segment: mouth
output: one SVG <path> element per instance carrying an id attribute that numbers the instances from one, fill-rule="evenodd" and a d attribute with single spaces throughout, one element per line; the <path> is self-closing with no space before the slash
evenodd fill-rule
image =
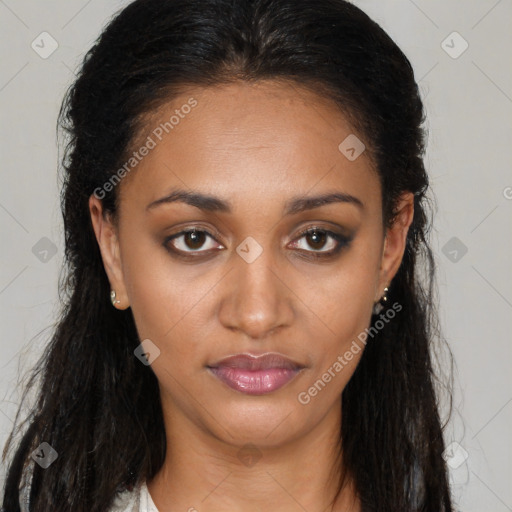
<path id="1" fill-rule="evenodd" d="M 305 368 L 305 367 L 277 353 L 268 353 L 257 356 L 245 353 L 227 357 L 212 365 L 207 366 L 209 372 L 229 387 L 244 394 L 261 395 L 275 391 L 283 387 Z"/>

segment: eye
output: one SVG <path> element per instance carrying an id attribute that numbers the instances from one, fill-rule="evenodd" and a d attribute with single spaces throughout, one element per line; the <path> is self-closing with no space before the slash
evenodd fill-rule
<path id="1" fill-rule="evenodd" d="M 193 228 L 194 229 L 188 229 L 167 238 L 164 243 L 164 246 L 170 250 L 177 253 L 202 253 L 215 248 L 215 244 L 212 245 L 212 241 L 216 241 L 212 234 L 205 230 Z M 204 249 L 205 241 L 209 238 L 211 243 Z M 220 249 L 224 247 L 219 244 Z M 204 250 L 198 250 L 202 248 Z"/>
<path id="2" fill-rule="evenodd" d="M 315 227 L 302 231 L 294 243 L 296 248 L 311 253 L 313 257 L 326 257 L 334 255 L 340 252 L 342 248 L 349 245 L 351 239 L 343 235 L 324 229 Z M 306 243 L 304 244 L 298 243 L 303 239 Z M 306 246 L 306 245 L 314 249 L 310 251 Z"/>
<path id="3" fill-rule="evenodd" d="M 293 243 L 292 248 L 297 248 L 302 251 L 307 253 L 312 257 L 327 257 L 336 255 L 346 246 L 351 242 L 352 238 L 339 234 L 329 230 L 316 227 L 306 229 L 300 233 L 298 238 Z M 215 236 L 205 229 L 191 228 L 178 233 L 166 238 L 164 245 L 166 249 L 178 255 L 188 255 L 196 253 L 206 253 L 215 249 L 222 249 L 225 247 L 216 242 Z M 301 243 L 301 239 L 307 242 L 305 244 Z M 313 249 L 311 251 L 307 246 Z"/>

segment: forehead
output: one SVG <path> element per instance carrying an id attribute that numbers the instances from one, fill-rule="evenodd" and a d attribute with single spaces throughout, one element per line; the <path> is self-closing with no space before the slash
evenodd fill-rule
<path id="1" fill-rule="evenodd" d="M 274 204 L 284 202 L 286 197 L 311 192 L 322 192 L 334 187 L 347 193 L 376 201 L 380 198 L 380 188 L 378 179 L 367 151 L 363 151 L 358 158 L 347 158 L 344 141 L 354 142 L 362 139 L 333 102 L 295 84 L 284 82 L 267 81 L 255 83 L 239 82 L 212 87 L 188 89 L 147 115 L 139 138 L 141 146 L 147 143 L 151 148 L 137 164 L 136 169 L 121 184 L 121 205 L 127 202 L 144 207 L 174 187 L 187 188 L 226 198 L 236 207 L 238 203 L 259 208 L 262 198 Z"/>

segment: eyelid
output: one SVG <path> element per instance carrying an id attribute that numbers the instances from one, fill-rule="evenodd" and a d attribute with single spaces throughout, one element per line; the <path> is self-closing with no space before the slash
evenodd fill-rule
<path id="1" fill-rule="evenodd" d="M 333 249 L 325 251 L 319 250 L 306 250 L 298 249 L 302 252 L 308 253 L 313 257 L 323 257 L 336 256 L 342 249 L 350 244 L 353 239 L 353 235 L 346 235 L 335 232 L 327 228 L 315 225 L 302 229 L 294 239 L 295 242 L 312 232 L 319 231 L 325 233 L 330 238 L 334 239 L 337 246 Z"/>
<path id="2" fill-rule="evenodd" d="M 165 238 L 163 246 L 167 248 L 167 244 L 173 240 L 179 238 L 192 232 L 204 233 L 207 236 L 214 240 L 223 248 L 226 248 L 218 240 L 218 238 L 221 238 L 220 233 L 214 229 L 210 230 L 201 226 L 191 226 L 181 230 L 181 231 L 171 235 Z M 207 250 L 203 250 L 183 251 L 179 249 L 174 248 L 172 249 L 167 249 L 177 254 L 187 255 L 194 254 L 209 253 L 212 249 Z"/>
<path id="3" fill-rule="evenodd" d="M 312 257 L 335 256 L 345 247 L 349 245 L 353 238 L 353 235 L 345 235 L 317 225 L 313 225 L 303 229 L 296 235 L 292 242 L 296 242 L 308 234 L 315 231 L 320 231 L 324 233 L 329 237 L 335 240 L 337 247 L 327 251 L 298 249 L 298 250 L 312 255 Z M 170 249 L 166 246 L 170 241 L 192 232 L 204 233 L 209 237 L 216 241 L 220 245 L 225 248 L 217 239 L 222 238 L 219 232 L 215 229 L 206 228 L 201 226 L 191 226 L 185 228 L 180 231 L 165 238 L 163 245 L 170 251 L 178 255 L 186 255 L 185 256 L 196 254 L 207 254 L 214 250 L 220 250 L 218 249 L 184 251 L 176 248 Z"/>

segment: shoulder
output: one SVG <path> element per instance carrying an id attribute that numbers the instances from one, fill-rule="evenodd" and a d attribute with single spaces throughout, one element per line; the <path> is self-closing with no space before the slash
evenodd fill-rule
<path id="1" fill-rule="evenodd" d="M 115 497 L 111 507 L 107 512 L 158 512 L 148 492 L 145 481 L 142 481 L 131 489 L 126 489 L 118 492 Z M 23 512 L 30 510 L 30 495 L 33 465 L 29 465 L 23 472 L 22 481 L 20 487 L 19 500 L 20 510 Z"/>

